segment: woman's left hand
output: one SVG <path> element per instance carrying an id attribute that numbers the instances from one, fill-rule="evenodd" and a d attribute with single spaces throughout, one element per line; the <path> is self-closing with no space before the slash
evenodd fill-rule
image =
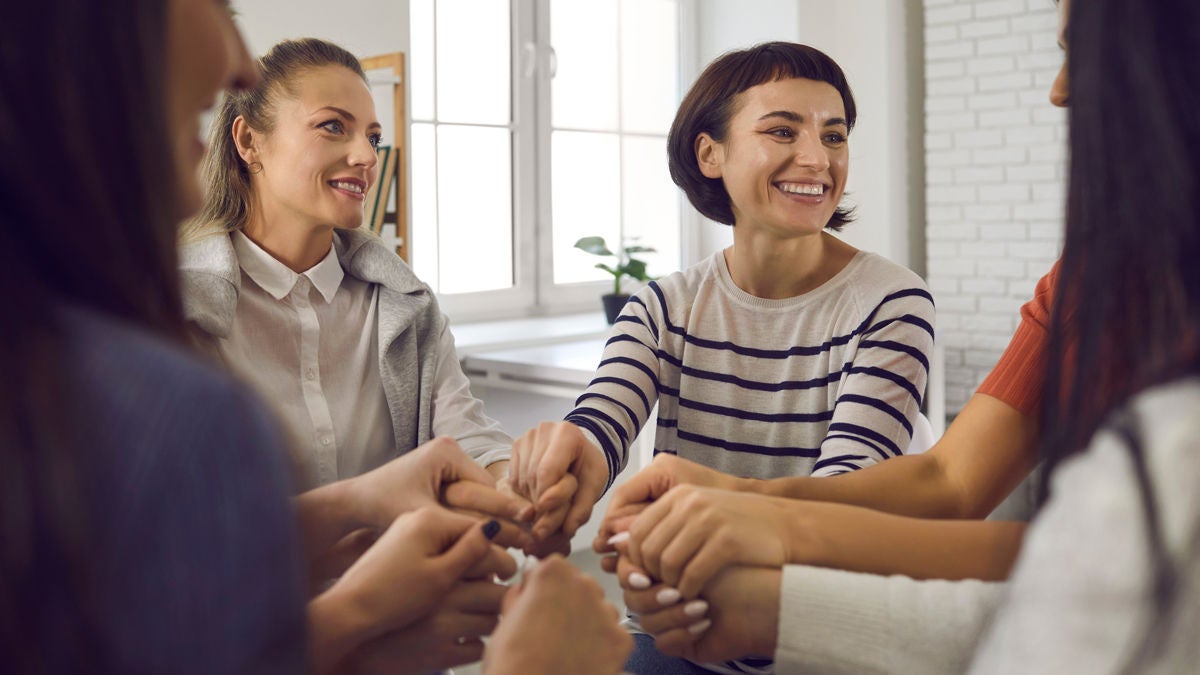
<path id="1" fill-rule="evenodd" d="M 776 647 L 782 575 L 782 570 L 739 566 L 726 567 L 704 587 L 699 598 L 686 599 L 675 589 L 660 583 L 629 583 L 631 575 L 640 574 L 642 580 L 649 580 L 647 574 L 623 557 L 618 560 L 617 573 L 624 591 L 624 601 L 629 610 L 638 613 L 641 627 L 655 637 L 655 646 L 660 652 L 702 663 L 715 663 L 747 656 L 772 657 Z"/>
<path id="2" fill-rule="evenodd" d="M 674 487 L 638 515 L 629 527 L 629 539 L 616 547 L 634 565 L 679 591 L 686 598 L 696 597 L 705 585 L 724 568 L 734 565 L 780 568 L 793 560 L 793 549 L 803 546 L 803 533 L 793 532 L 801 502 L 741 492 L 681 485 Z"/>

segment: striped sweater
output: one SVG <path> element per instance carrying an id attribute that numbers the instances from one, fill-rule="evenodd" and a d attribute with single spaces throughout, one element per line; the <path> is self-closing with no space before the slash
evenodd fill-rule
<path id="1" fill-rule="evenodd" d="M 874 254 L 860 251 L 843 270 L 815 290 L 782 301 L 757 298 L 739 289 L 732 281 L 721 251 L 709 259 L 646 286 L 629 301 L 614 326 L 595 376 L 566 420 L 579 426 L 606 455 L 611 481 L 627 462 L 629 446 L 658 404 L 654 451 L 674 454 L 727 473 L 745 477 L 768 478 L 797 475 L 831 475 L 854 470 L 903 453 L 908 444 L 923 395 L 933 340 L 934 302 L 923 281 L 911 271 Z"/>

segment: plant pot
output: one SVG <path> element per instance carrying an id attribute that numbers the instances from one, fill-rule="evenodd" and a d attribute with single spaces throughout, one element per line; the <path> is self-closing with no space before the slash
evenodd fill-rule
<path id="1" fill-rule="evenodd" d="M 610 325 L 614 323 L 628 300 L 630 296 L 627 294 L 606 294 L 601 296 L 602 301 L 605 311 L 607 320 Z"/>

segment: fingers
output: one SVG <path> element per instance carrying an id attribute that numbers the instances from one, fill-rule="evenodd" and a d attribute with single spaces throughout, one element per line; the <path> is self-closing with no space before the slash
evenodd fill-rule
<path id="1" fill-rule="evenodd" d="M 488 552 L 470 567 L 466 571 L 462 576 L 463 579 L 478 580 L 490 580 L 493 576 L 503 580 L 511 577 L 516 573 L 517 565 L 512 556 L 503 548 L 494 545 L 489 548 Z"/>
<path id="2" fill-rule="evenodd" d="M 460 480 L 443 485 L 441 496 L 443 503 L 449 507 L 487 515 L 491 517 L 514 521 L 519 521 L 530 504 L 521 498 L 505 494 L 491 486 L 467 480 Z"/>
<path id="3" fill-rule="evenodd" d="M 533 495 L 537 497 L 560 481 L 572 468 L 584 447 L 588 442 L 574 424 L 563 422 L 559 423 L 542 423 L 537 430 L 537 441 L 532 458 L 536 464 L 528 469 L 526 473 L 532 473 Z"/>
<path id="4" fill-rule="evenodd" d="M 590 518 L 594 504 L 599 500 L 603 493 L 609 477 L 607 465 L 599 451 L 592 447 L 584 447 L 576 465 L 579 482 L 579 486 L 564 523 L 564 529 L 568 535 L 573 535 Z"/>
<path id="5" fill-rule="evenodd" d="M 501 603 L 508 587 L 500 584 L 485 580 L 467 580 L 456 584 L 443 599 L 441 605 L 443 609 L 466 613 L 499 615 Z"/>
<path id="6" fill-rule="evenodd" d="M 491 540 L 500 530 L 499 522 L 493 521 L 468 528 L 441 556 L 442 563 L 445 567 L 445 573 L 454 579 L 462 578 L 472 567 L 488 558 L 494 551 Z M 491 561 L 494 565 L 498 559 L 493 557 Z M 501 551 L 500 556 L 509 557 Z M 515 572 L 515 562 L 513 568 Z"/>
<path id="7" fill-rule="evenodd" d="M 438 476 L 441 484 L 451 483 L 461 481 L 468 481 L 491 487 L 495 486 L 495 479 L 487 470 L 480 466 L 462 450 L 457 441 L 449 437 L 438 437 L 419 447 L 416 451 L 423 451 L 435 459 L 438 469 Z"/>

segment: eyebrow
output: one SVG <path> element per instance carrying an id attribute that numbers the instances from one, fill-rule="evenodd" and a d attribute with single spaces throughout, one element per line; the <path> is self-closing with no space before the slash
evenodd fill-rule
<path id="1" fill-rule="evenodd" d="M 351 122 L 356 122 L 356 117 L 348 111 L 331 105 L 327 105 L 317 109 L 314 113 L 326 110 L 332 111 L 346 118 Z M 382 128 L 382 125 L 378 121 L 368 125 L 368 128 Z"/>
<path id="2" fill-rule="evenodd" d="M 777 110 L 765 114 L 757 118 L 761 121 L 771 118 L 779 117 L 795 123 L 801 123 L 805 119 L 800 115 L 791 111 L 783 110 Z M 847 122 L 844 118 L 836 117 L 826 121 L 823 126 L 849 126 Z"/>

